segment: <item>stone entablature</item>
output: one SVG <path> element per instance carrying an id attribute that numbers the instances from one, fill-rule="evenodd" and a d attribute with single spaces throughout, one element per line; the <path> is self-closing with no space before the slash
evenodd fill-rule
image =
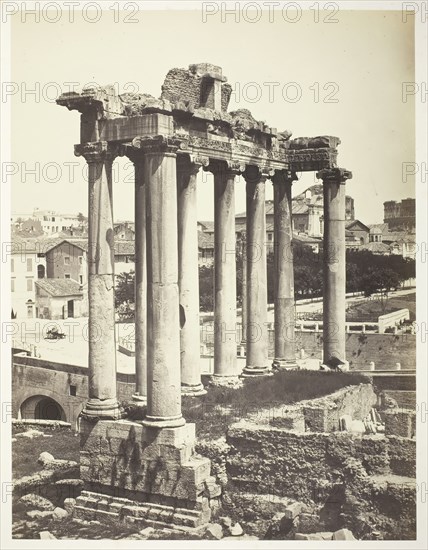
<path id="1" fill-rule="evenodd" d="M 257 121 L 246 108 L 227 113 L 228 93 L 220 68 L 206 64 L 190 65 L 189 70 L 175 69 L 169 72 L 162 87 L 162 96 L 158 99 L 146 94 L 116 94 L 112 85 L 101 88 L 86 88 L 81 93 L 69 92 L 61 95 L 57 103 L 82 113 L 81 143 L 103 141 L 129 144 L 136 136 L 170 136 L 182 140 L 183 146 L 178 152 L 219 160 L 236 161 L 246 165 L 255 164 L 267 170 L 288 169 L 295 171 L 311 171 L 331 168 L 337 166 L 337 149 L 341 139 L 331 136 L 304 137 L 292 139 L 289 131 L 279 132 L 262 121 Z M 209 95 L 204 99 L 204 80 L 221 83 L 221 91 L 213 90 L 213 94 L 220 93 L 221 98 L 220 104 Z M 173 81 L 178 75 L 187 75 L 181 84 Z M 189 80 L 193 83 L 191 87 L 182 83 Z"/>

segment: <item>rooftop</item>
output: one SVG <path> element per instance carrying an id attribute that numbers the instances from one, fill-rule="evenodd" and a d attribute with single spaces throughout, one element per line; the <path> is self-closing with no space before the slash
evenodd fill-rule
<path id="1" fill-rule="evenodd" d="M 81 285 L 78 282 L 71 279 L 53 278 L 43 278 L 35 281 L 36 285 L 52 296 L 56 297 L 76 295 L 82 295 Z"/>

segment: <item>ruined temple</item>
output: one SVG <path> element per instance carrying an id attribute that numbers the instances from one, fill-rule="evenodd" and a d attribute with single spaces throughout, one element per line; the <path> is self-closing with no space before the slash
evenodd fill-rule
<path id="1" fill-rule="evenodd" d="M 255 118 L 247 109 L 227 110 L 231 92 L 221 68 L 206 62 L 168 71 L 159 99 L 146 94 L 116 94 L 112 86 L 62 94 L 56 103 L 81 113 L 79 142 L 74 153 L 85 158 L 89 166 L 89 285 L 89 399 L 80 419 L 81 443 L 81 473 L 86 486 L 78 500 L 75 513 L 81 516 L 137 522 L 148 518 L 155 524 L 195 530 L 209 521 L 210 511 L 221 491 L 210 474 L 210 461 L 194 453 L 195 437 L 194 424 L 187 424 L 181 413 L 181 394 L 200 395 L 205 392 L 200 375 L 197 221 L 196 216 L 196 175 L 201 169 L 214 173 L 215 302 L 214 383 L 228 384 L 240 377 L 267 376 L 271 371 L 267 355 L 267 294 L 265 236 L 265 184 L 270 179 L 274 186 L 275 294 L 275 349 L 274 368 L 293 368 L 296 364 L 294 345 L 294 288 L 292 256 L 286 252 L 292 246 L 291 187 L 299 171 L 316 171 L 323 182 L 324 237 L 324 364 L 336 367 L 345 363 L 345 183 L 353 174 L 337 166 L 339 138 L 327 135 L 292 139 L 290 131 L 280 131 Z M 135 164 L 136 370 L 135 404 L 148 404 L 141 420 L 128 419 L 117 399 L 116 383 L 114 285 L 114 233 L 111 165 L 116 157 L 125 155 Z M 248 361 L 242 373 L 237 369 L 235 227 L 234 195 L 236 175 L 242 175 L 246 182 L 247 204 L 246 231 L 246 271 L 247 293 L 244 337 Z"/>

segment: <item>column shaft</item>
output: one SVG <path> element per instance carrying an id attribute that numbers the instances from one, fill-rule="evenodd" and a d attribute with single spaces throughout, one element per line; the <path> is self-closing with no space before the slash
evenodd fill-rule
<path id="1" fill-rule="evenodd" d="M 241 339 L 241 343 L 244 344 L 246 343 L 247 335 L 247 270 L 246 247 L 246 238 L 244 232 L 242 239 L 241 247 L 242 273 L 242 285 L 241 289 L 242 297 L 242 317 L 241 332 L 242 330 Z"/>
<path id="2" fill-rule="evenodd" d="M 345 351 L 346 339 L 345 323 L 346 319 L 346 253 L 345 230 L 345 181 L 353 175 L 342 169 L 337 168 L 332 170 L 323 170 L 317 176 L 323 179 L 324 220 L 323 257 L 323 350 L 324 354 L 323 363 L 331 367 L 335 367 L 346 362 L 346 355 Z"/>
<path id="3" fill-rule="evenodd" d="M 181 413 L 179 310 L 177 238 L 177 224 L 176 149 L 163 141 L 157 144 L 155 139 L 150 139 L 147 145 L 140 145 L 145 149 L 144 178 L 146 189 L 147 270 L 147 320 L 148 324 L 147 341 L 147 367 L 148 371 L 147 388 L 147 415 L 143 422 L 146 426 L 159 427 L 175 427 L 183 425 L 185 421 Z"/>
<path id="4" fill-rule="evenodd" d="M 187 156 L 180 155 L 177 160 L 178 228 L 178 275 L 180 310 L 180 341 L 181 383 L 182 393 L 188 395 L 201 395 L 206 393 L 201 383 L 200 362 L 200 335 L 199 312 L 199 280 L 196 189 L 196 180 L 200 165 L 191 163 Z"/>
<path id="5" fill-rule="evenodd" d="M 274 300 L 275 352 L 273 366 L 277 368 L 289 368 L 296 367 L 295 346 L 294 292 L 294 271 L 292 241 L 292 211 L 291 188 L 293 179 L 297 179 L 294 173 L 289 173 L 285 171 L 277 171 L 273 178 L 274 188 L 274 257 L 275 285 Z"/>
<path id="6" fill-rule="evenodd" d="M 106 142 L 99 142 L 95 144 L 76 146 L 76 154 L 85 156 L 89 166 L 88 176 L 89 184 L 88 217 L 88 288 L 89 310 L 89 400 L 84 409 L 84 414 L 101 418 L 116 418 L 121 416 L 117 399 L 116 376 L 116 348 L 115 325 L 114 280 L 114 242 L 112 186 L 112 163 L 115 155 L 113 151 L 109 150 Z"/>
<path id="7" fill-rule="evenodd" d="M 214 249 L 214 346 L 214 377 L 236 377 L 240 374 L 237 369 L 236 306 L 236 248 L 235 225 L 235 193 L 234 182 L 236 172 L 228 169 L 222 164 L 214 170 Z"/>
<path id="8" fill-rule="evenodd" d="M 147 398 L 147 275 L 146 252 L 146 190 L 144 176 L 144 156 L 140 153 L 140 158 L 134 160 L 135 172 L 135 365 L 136 383 L 134 399 L 136 401 L 146 402 Z"/>
<path id="9" fill-rule="evenodd" d="M 267 365 L 268 347 L 267 312 L 267 293 L 266 250 L 265 246 L 266 232 L 265 207 L 265 178 L 253 167 L 248 167 L 245 173 L 247 200 L 247 225 L 246 229 L 247 247 L 247 349 L 246 366 L 242 374 L 252 376 L 263 375 L 269 372 Z"/>

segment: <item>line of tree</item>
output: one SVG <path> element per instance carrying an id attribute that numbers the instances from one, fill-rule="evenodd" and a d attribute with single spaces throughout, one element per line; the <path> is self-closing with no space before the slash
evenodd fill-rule
<path id="1" fill-rule="evenodd" d="M 379 292 L 386 300 L 390 291 L 398 288 L 407 280 L 415 277 L 415 260 L 397 255 L 376 255 L 368 251 L 361 251 L 347 250 L 346 255 L 346 292 L 363 292 L 366 297 Z M 322 296 L 323 288 L 323 252 L 315 253 L 311 247 L 299 244 L 293 244 L 295 299 L 310 298 Z M 214 295 L 213 291 L 214 273 L 214 265 L 204 265 L 199 267 L 199 281 L 200 307 L 201 311 L 213 311 L 214 305 Z M 134 304 L 134 272 L 120 274 L 116 278 L 116 308 L 123 304 Z M 274 258 L 272 253 L 267 255 L 267 272 L 268 302 L 272 303 L 274 299 Z M 236 270 L 237 307 L 242 305 L 242 254 L 238 251 Z"/>

